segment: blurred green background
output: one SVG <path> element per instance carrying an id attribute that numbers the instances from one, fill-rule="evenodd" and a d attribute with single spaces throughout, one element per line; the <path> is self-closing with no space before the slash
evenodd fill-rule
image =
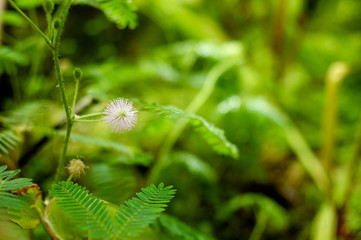
<path id="1" fill-rule="evenodd" d="M 361 227 L 361 188 L 358 167 L 357 135 L 361 98 L 361 1 L 355 0 L 139 0 L 122 5 L 123 21 L 117 23 L 96 0 L 74 0 L 66 23 L 61 45 L 61 63 L 66 89 L 71 100 L 74 89 L 72 72 L 75 67 L 81 68 L 84 76 L 80 84 L 78 111 L 82 114 L 102 111 L 109 100 L 120 97 L 132 99 L 141 101 L 173 106 L 198 114 L 225 132 L 225 137 L 239 149 L 238 158 L 215 153 L 202 135 L 189 124 L 179 130 L 179 121 L 146 111 L 140 111 L 138 123 L 132 131 L 121 135 L 111 133 L 103 123 L 91 124 L 75 123 L 67 159 L 80 158 L 90 167 L 79 181 L 98 197 L 116 204 L 122 203 L 149 182 L 171 184 L 179 191 L 166 212 L 193 228 L 187 234 L 178 232 L 170 226 L 171 220 L 164 218 L 141 239 L 217 239 L 225 240 L 242 239 L 317 239 L 317 216 L 326 200 L 335 203 L 337 224 L 331 228 L 338 239 L 359 239 Z M 20 140 L 9 153 L 0 155 L 0 161 L 13 169 L 20 168 L 23 176 L 31 178 L 46 192 L 52 183 L 64 137 L 64 114 L 57 87 L 51 52 L 41 38 L 19 14 L 5 2 L 1 15 L 0 75 L 0 116 L 11 120 L 10 124 Z M 317 187 L 301 159 L 308 158 L 309 149 L 321 160 L 326 153 L 329 164 L 324 170 L 331 180 L 327 188 L 333 197 L 326 197 Z M 41 0 L 16 0 L 18 4 L 42 29 L 46 29 L 46 19 Z M 30 239 L 27 232 L 7 223 L 0 226 L 1 232 L 13 230 L 19 239 Z M 349 175 L 352 181 L 350 195 L 339 195 Z M 40 226 L 33 233 L 33 239 L 47 239 Z M 350 173 L 347 167 L 353 157 L 357 160 Z M 194 99 L 202 98 L 201 104 L 195 108 Z M 6 131 L 7 125 L 0 122 L 0 131 Z M 300 135 L 305 142 L 298 143 Z"/>

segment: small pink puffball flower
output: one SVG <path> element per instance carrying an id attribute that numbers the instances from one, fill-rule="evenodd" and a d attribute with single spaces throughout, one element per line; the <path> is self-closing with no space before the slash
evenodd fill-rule
<path id="1" fill-rule="evenodd" d="M 118 99 L 111 101 L 107 106 L 104 112 L 105 116 L 103 118 L 105 122 L 106 122 L 108 127 L 111 127 L 113 132 L 119 133 L 123 133 L 131 129 L 135 124 L 137 120 L 137 113 L 138 111 L 133 107 L 133 103 L 127 99 L 119 98 Z"/>

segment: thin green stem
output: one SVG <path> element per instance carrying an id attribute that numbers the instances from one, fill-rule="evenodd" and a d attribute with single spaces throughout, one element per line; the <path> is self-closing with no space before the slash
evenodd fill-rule
<path id="1" fill-rule="evenodd" d="M 316 157 L 301 133 L 294 125 L 290 122 L 284 129 L 286 137 L 291 148 L 294 151 L 304 168 L 314 181 L 321 192 L 322 192 L 328 196 L 330 196 L 330 188 L 329 179 L 319 159 Z"/>
<path id="2" fill-rule="evenodd" d="M 59 26 L 55 31 L 54 47 L 53 51 L 54 63 L 56 71 L 58 82 L 60 92 L 66 115 L 67 123 L 67 130 L 63 150 L 61 157 L 59 161 L 58 169 L 55 178 L 55 183 L 59 182 L 61 179 L 61 175 L 65 165 L 65 159 L 70 138 L 73 123 L 71 116 L 71 111 L 68 105 L 67 98 L 65 92 L 65 88 L 62 75 L 60 68 L 59 51 L 61 34 L 64 27 L 64 24 L 71 4 L 71 0 L 67 0 L 65 3 L 62 14 Z"/>
<path id="3" fill-rule="evenodd" d="M 101 122 L 104 120 L 100 119 L 73 119 L 73 122 Z"/>
<path id="4" fill-rule="evenodd" d="M 73 173 L 71 173 L 68 178 L 67 181 L 67 183 L 69 183 L 73 177 Z"/>
<path id="5" fill-rule="evenodd" d="M 265 229 L 267 222 L 267 216 L 261 211 L 257 214 L 256 223 L 256 224 L 252 231 L 251 235 L 249 239 L 250 240 L 260 240 Z"/>
<path id="6" fill-rule="evenodd" d="M 63 31 L 66 18 L 69 11 L 70 5 L 71 7 L 71 1 L 73 0 L 67 0 L 65 3 L 61 16 L 59 24 L 58 29 L 54 30 L 56 31 L 54 42 L 54 49 L 57 49 L 57 51 L 59 50 L 60 40 L 62 32 Z"/>
<path id="7" fill-rule="evenodd" d="M 360 161 L 361 149 L 361 116 L 360 118 L 354 139 L 353 144 L 351 148 L 351 152 L 350 159 L 347 164 L 346 169 L 344 186 L 343 190 L 341 194 L 341 198 L 339 201 L 340 206 L 344 205 L 347 200 L 347 199 L 351 192 L 353 185 L 351 184 L 355 179 L 358 168 L 359 169 L 358 165 Z"/>
<path id="8" fill-rule="evenodd" d="M 79 79 L 75 79 L 75 90 L 74 94 L 73 101 L 71 109 L 71 117 L 73 117 L 75 109 L 75 106 L 77 98 L 79 87 Z"/>
<path id="9" fill-rule="evenodd" d="M 337 128 L 338 112 L 338 94 L 340 85 L 342 82 L 348 71 L 348 66 L 344 63 L 336 63 L 329 66 L 328 73 L 326 79 L 326 95 L 325 108 L 323 116 L 323 132 L 322 151 L 321 160 L 326 172 L 329 173 L 331 166 L 335 143 L 335 133 Z"/>
<path id="10" fill-rule="evenodd" d="M 64 169 L 65 163 L 65 159 L 68 147 L 68 145 L 70 138 L 72 126 L 73 125 L 72 122 L 68 122 L 67 127 L 67 128 L 64 145 L 63 150 L 59 163 L 55 179 L 55 183 L 56 183 L 60 182 L 63 169 Z"/>
<path id="11" fill-rule="evenodd" d="M 232 59 L 227 61 L 222 62 L 213 67 L 207 76 L 204 83 L 203 87 L 188 106 L 185 111 L 189 113 L 196 113 L 207 100 L 213 91 L 218 79 L 221 75 L 232 67 L 240 64 L 239 59 Z M 166 159 L 165 157 L 171 149 L 189 121 L 189 119 L 182 118 L 177 121 L 174 126 L 172 130 L 166 138 L 164 143 L 161 149 L 160 149 L 157 162 L 154 165 L 150 174 L 149 181 L 154 181 L 157 176 L 166 163 Z"/>
<path id="12" fill-rule="evenodd" d="M 44 39 L 48 45 L 52 48 L 53 48 L 53 46 L 50 40 L 38 27 L 25 13 L 21 10 L 13 0 L 8 0 L 9 2 L 15 10 L 27 20 L 31 25 Z"/>
<path id="13" fill-rule="evenodd" d="M 98 112 L 100 113 L 95 113 L 89 114 L 78 116 L 77 115 L 76 120 L 87 118 L 99 116 L 103 116 L 106 115 L 102 112 Z"/>
<path id="14" fill-rule="evenodd" d="M 51 28 L 52 29 L 51 23 L 53 22 L 51 20 L 52 16 L 51 18 L 51 13 L 46 12 L 48 13 L 46 13 L 47 26 L 47 30 L 49 35 L 52 36 Z"/>

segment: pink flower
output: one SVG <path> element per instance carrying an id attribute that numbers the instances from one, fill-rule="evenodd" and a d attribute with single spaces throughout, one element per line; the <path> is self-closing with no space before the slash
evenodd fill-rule
<path id="1" fill-rule="evenodd" d="M 127 99 L 119 98 L 115 100 L 114 100 L 109 103 L 104 111 L 105 115 L 103 118 L 104 120 L 107 124 L 107 126 L 111 127 L 113 132 L 122 133 L 127 131 L 131 129 L 135 124 L 137 120 L 137 113 L 138 111 L 133 107 L 133 103 Z"/>

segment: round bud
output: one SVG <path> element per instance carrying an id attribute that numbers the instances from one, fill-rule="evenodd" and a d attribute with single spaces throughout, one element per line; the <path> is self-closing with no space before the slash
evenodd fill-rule
<path id="1" fill-rule="evenodd" d="M 54 4 L 52 0 L 45 0 L 43 4 L 44 11 L 47 13 L 51 14 L 53 12 L 54 8 Z"/>
<path id="2" fill-rule="evenodd" d="M 85 169 L 86 167 L 82 160 L 78 159 L 75 159 L 71 160 L 67 168 L 68 168 L 69 173 L 73 175 L 74 178 L 78 178 L 83 174 L 85 174 Z"/>
<path id="3" fill-rule="evenodd" d="M 57 18 L 54 22 L 54 29 L 58 29 L 60 26 L 60 20 L 58 19 Z"/>
<path id="4" fill-rule="evenodd" d="M 78 68 L 75 68 L 73 72 L 73 76 L 75 80 L 77 80 L 81 79 L 82 75 L 82 71 Z"/>

